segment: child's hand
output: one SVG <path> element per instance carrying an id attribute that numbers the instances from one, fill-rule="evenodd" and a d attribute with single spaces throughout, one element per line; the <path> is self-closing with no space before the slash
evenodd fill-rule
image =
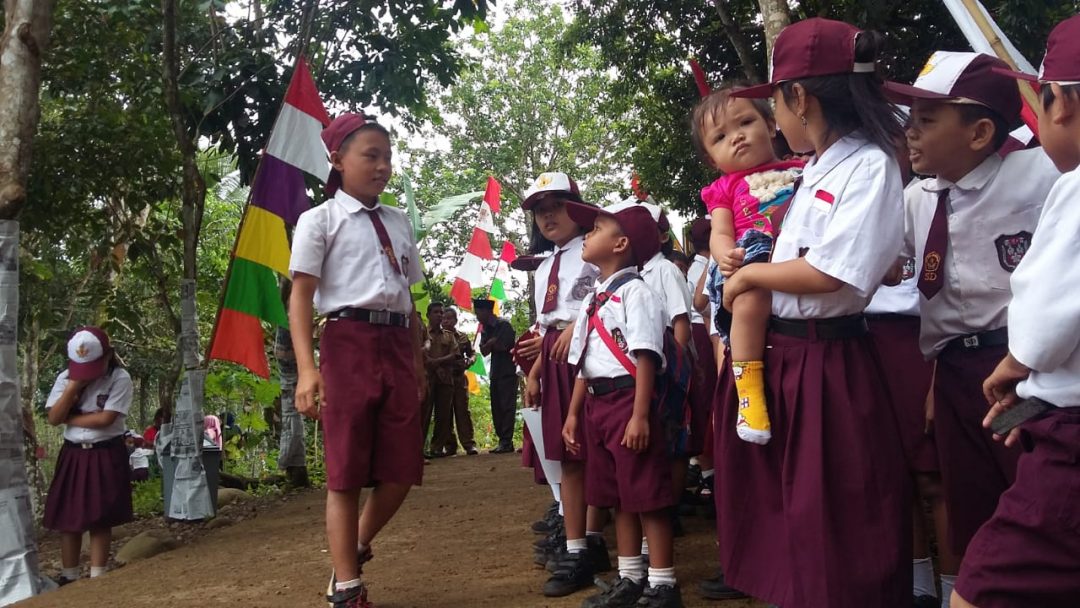
<path id="1" fill-rule="evenodd" d="M 648 448 L 649 438 L 649 423 L 647 417 L 639 417 L 635 416 L 630 419 L 627 425 L 621 445 L 640 454 Z"/>
<path id="2" fill-rule="evenodd" d="M 577 432 L 578 420 L 577 415 L 568 415 L 562 431 L 562 436 L 567 449 L 572 454 L 577 455 L 580 451 L 580 445 L 577 439 Z"/>
<path id="3" fill-rule="evenodd" d="M 723 307 L 728 311 L 732 311 L 733 301 L 740 295 L 750 289 L 750 287 L 745 279 L 747 273 L 736 273 L 727 278 L 724 284 L 722 303 Z"/>
<path id="4" fill-rule="evenodd" d="M 572 337 L 572 332 L 568 330 L 562 332 L 553 345 L 549 358 L 559 363 L 565 363 L 568 358 L 570 344 Z"/>
<path id="5" fill-rule="evenodd" d="M 742 267 L 745 254 L 745 248 L 734 248 L 725 253 L 721 253 L 718 259 L 718 265 L 721 272 L 724 277 L 731 277 L 738 269 Z"/>
<path id="6" fill-rule="evenodd" d="M 299 372 L 295 397 L 296 407 L 300 414 L 317 421 L 320 417 L 318 398 L 323 394 L 323 382 L 321 375 L 317 369 L 312 369 Z"/>
<path id="7" fill-rule="evenodd" d="M 524 402 L 527 408 L 538 409 L 540 406 L 540 381 L 531 374 L 530 375 L 527 380 L 524 398 Z"/>
<path id="8" fill-rule="evenodd" d="M 518 347 L 514 349 L 514 355 L 525 360 L 534 359 L 539 356 L 542 344 L 542 337 L 538 335 L 536 337 L 526 340 L 521 341 Z"/>
<path id="9" fill-rule="evenodd" d="M 1029 376 L 1030 370 L 1018 361 L 1009 353 L 999 364 L 983 384 L 984 395 L 991 407 L 982 423 L 984 428 L 990 428 L 992 420 L 1014 406 L 1020 400 L 1015 391 L 1017 384 Z M 1020 428 L 1014 428 L 1004 440 L 1006 446 L 1011 447 L 1019 440 Z M 1001 440 L 1002 436 L 994 435 L 994 440 Z"/>

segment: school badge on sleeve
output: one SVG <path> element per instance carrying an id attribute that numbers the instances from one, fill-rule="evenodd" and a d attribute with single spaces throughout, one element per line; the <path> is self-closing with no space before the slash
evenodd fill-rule
<path id="1" fill-rule="evenodd" d="M 995 240 L 995 246 L 997 253 L 1000 266 L 1007 272 L 1011 273 L 1015 270 L 1030 246 L 1032 237 L 1032 233 L 1026 231 L 1022 231 L 1017 233 L 1009 235 L 1000 235 Z"/>

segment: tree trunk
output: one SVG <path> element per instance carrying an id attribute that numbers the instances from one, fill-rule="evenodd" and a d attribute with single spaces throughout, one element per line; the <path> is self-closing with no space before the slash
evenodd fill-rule
<path id="1" fill-rule="evenodd" d="M 733 19 L 728 8 L 728 0 L 712 0 L 725 32 L 735 50 L 742 64 L 743 70 L 750 83 L 754 84 L 762 82 L 750 44 L 737 23 Z"/>
<path id="2" fill-rule="evenodd" d="M 52 0 L 4 0 L 5 27 L 0 42 L 0 193 L 0 520 L 10 522 L 3 533 L 6 539 L 0 551 L 0 569 L 5 579 L 0 589 L 0 605 L 6 605 L 37 594 L 42 588 L 24 455 L 24 417 L 19 388 L 17 337 L 19 293 L 19 226 L 15 219 L 25 201 L 27 180 L 31 163 L 31 145 L 40 114 L 39 102 L 42 56 L 48 46 L 53 6 Z"/>
<path id="3" fill-rule="evenodd" d="M 775 41 L 781 31 L 792 22 L 788 6 L 787 0 L 758 0 L 763 19 L 768 61 L 770 66 Z"/>
<path id="4" fill-rule="evenodd" d="M 169 456 L 177 459 L 171 504 L 165 506 L 167 516 L 174 519 L 197 520 L 213 516 L 214 512 L 202 463 L 203 407 L 206 370 L 200 368 L 196 307 L 197 248 L 205 204 L 206 186 L 198 167 L 195 140 L 185 119 L 179 91 L 179 58 L 176 40 L 177 20 L 177 0 L 162 0 L 163 24 L 163 91 L 165 103 L 182 161 L 181 213 L 183 244 L 183 277 L 181 281 L 179 354 L 185 373 L 171 424 L 164 428 Z"/>

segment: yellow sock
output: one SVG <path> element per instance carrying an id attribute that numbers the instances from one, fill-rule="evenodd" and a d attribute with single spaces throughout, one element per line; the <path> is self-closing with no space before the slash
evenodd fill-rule
<path id="1" fill-rule="evenodd" d="M 736 361 L 732 363 L 739 403 L 737 427 L 737 433 L 741 439 L 758 444 L 766 444 L 771 438 L 770 423 L 767 409 L 764 385 L 764 365 L 762 361 Z"/>

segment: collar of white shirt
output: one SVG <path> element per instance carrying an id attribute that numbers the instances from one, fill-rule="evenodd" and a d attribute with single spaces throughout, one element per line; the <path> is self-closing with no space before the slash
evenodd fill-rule
<path id="1" fill-rule="evenodd" d="M 619 277 L 629 274 L 636 276 L 639 274 L 636 268 L 632 267 L 626 267 L 615 272 L 599 285 L 598 284 L 596 293 L 599 293 L 608 290 L 609 286 Z"/>
<path id="2" fill-rule="evenodd" d="M 334 199 L 344 207 L 347 212 L 351 213 L 355 213 L 359 211 L 374 211 L 380 209 L 382 205 L 379 201 L 373 207 L 369 207 L 354 197 L 346 193 L 343 189 L 339 188 L 335 194 Z"/>
<path id="3" fill-rule="evenodd" d="M 584 235 L 580 235 L 573 238 L 560 248 L 556 248 L 555 253 L 564 252 L 569 250 L 573 248 L 580 241 L 584 241 Z"/>
<path id="4" fill-rule="evenodd" d="M 647 261 L 642 270 L 641 274 L 651 272 L 656 269 L 665 258 L 662 252 L 656 254 L 651 258 Z"/>
<path id="5" fill-rule="evenodd" d="M 850 134 L 843 137 L 830 146 L 820 158 L 813 159 L 806 166 L 802 175 L 802 184 L 805 188 L 814 186 L 833 170 L 836 166 L 869 143 L 865 137 L 855 134 Z"/>
<path id="6" fill-rule="evenodd" d="M 924 180 L 921 185 L 925 191 L 936 193 L 954 187 L 964 191 L 970 191 L 982 189 L 997 173 L 1002 163 L 1002 158 L 994 152 L 974 169 L 954 183 L 940 177 Z"/>

